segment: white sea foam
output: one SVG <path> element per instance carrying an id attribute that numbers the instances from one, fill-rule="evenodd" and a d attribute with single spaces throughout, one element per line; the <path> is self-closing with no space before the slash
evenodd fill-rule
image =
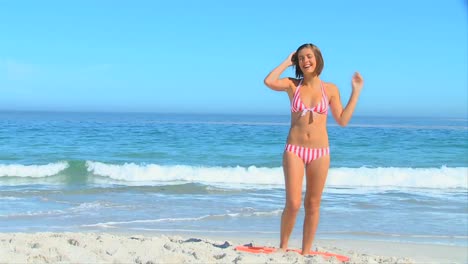
<path id="1" fill-rule="evenodd" d="M 223 218 L 232 217 L 230 218 L 250 217 L 254 217 L 252 216 L 258 217 L 279 216 L 282 212 L 282 210 L 272 210 L 274 211 L 260 212 L 248 212 L 232 213 L 213 215 L 206 215 L 198 217 L 190 217 L 170 218 L 148 219 L 141 220 L 121 221 L 113 221 L 101 223 L 82 225 L 84 227 L 114 227 L 120 225 L 135 224 L 150 223 L 173 222 L 191 222 Z"/>
<path id="2" fill-rule="evenodd" d="M 109 227 L 118 225 L 133 224 L 149 223 L 170 222 L 183 222 L 187 221 L 189 222 L 193 221 L 197 221 L 205 219 L 210 216 L 206 215 L 208 216 L 195 217 L 181 218 L 171 218 L 151 219 L 140 220 L 122 221 L 113 221 L 102 223 L 83 225 L 81 226 L 92 227 Z"/>
<path id="3" fill-rule="evenodd" d="M 21 213 L 5 214 L 0 214 L 0 218 L 6 217 L 5 218 L 24 217 L 35 217 L 52 216 L 56 216 L 66 214 L 66 211 L 62 210 L 51 210 L 45 211 L 42 210 L 38 211 L 26 211 Z"/>
<path id="4" fill-rule="evenodd" d="M 0 197 L 0 200 L 13 201 L 21 200 L 22 198 L 7 196 L 3 197 Z"/>
<path id="5" fill-rule="evenodd" d="M 57 174 L 61 171 L 67 169 L 70 165 L 66 162 L 57 162 L 55 163 L 51 163 L 44 165 L 32 165 L 10 164 L 0 164 L 0 177 L 32 177 L 36 178 L 52 176 Z"/>
<path id="6" fill-rule="evenodd" d="M 173 166 L 152 164 L 140 165 L 130 163 L 119 165 L 88 161 L 86 164 L 88 171 L 96 175 L 104 176 L 116 180 L 131 182 L 162 182 L 170 183 L 182 181 L 224 185 L 224 187 L 244 185 L 272 185 L 283 186 L 284 184 L 282 168 L 259 168 L 254 166 L 246 167 L 205 167 L 178 165 Z M 439 168 L 402 168 L 386 167 L 370 168 L 366 167 L 356 168 L 330 168 L 326 186 L 373 187 L 385 187 L 389 186 L 411 188 L 433 188 L 437 189 L 456 188 L 468 189 L 468 167 L 453 168 L 443 166 Z"/>
<path id="7" fill-rule="evenodd" d="M 109 177 L 116 180 L 131 181 L 151 181 L 174 182 L 180 181 L 208 183 L 259 184 L 283 184 L 282 168 L 258 168 L 254 166 L 246 167 L 204 167 L 180 165 L 171 166 L 167 165 L 163 166 L 154 164 L 143 165 L 139 165 L 132 163 L 128 163 L 121 165 L 107 164 L 89 161 L 85 163 L 89 171 L 97 175 Z"/>
<path id="8" fill-rule="evenodd" d="M 433 188 L 437 189 L 456 188 L 468 189 L 468 167 L 451 168 L 451 167 L 442 166 L 441 168 L 400 168 L 390 167 L 384 168 L 380 167 L 376 168 L 369 168 L 365 167 L 357 168 L 341 168 L 331 169 L 329 178 L 327 180 L 327 185 L 332 186 L 372 187 L 383 187 L 392 186 L 412 188 Z"/>

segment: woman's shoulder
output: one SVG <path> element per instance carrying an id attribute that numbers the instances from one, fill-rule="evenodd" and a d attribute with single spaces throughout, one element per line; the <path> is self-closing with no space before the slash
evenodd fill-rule
<path id="1" fill-rule="evenodd" d="M 325 88 L 327 92 L 333 92 L 338 91 L 338 88 L 334 83 L 330 82 L 326 82 L 322 80 L 323 85 L 324 83 L 324 88 Z"/>
<path id="2" fill-rule="evenodd" d="M 300 84 L 301 79 L 298 79 L 290 77 L 286 77 L 283 79 L 287 79 L 289 82 L 289 87 L 286 89 L 285 90 L 291 98 L 291 96 L 292 96 L 296 93 L 297 89 Z"/>
<path id="3" fill-rule="evenodd" d="M 287 77 L 287 79 L 288 79 L 296 86 L 298 86 L 300 83 L 302 79 L 292 78 L 294 77 Z"/>
<path id="4" fill-rule="evenodd" d="M 291 80 L 294 84 L 295 88 L 297 88 L 301 86 L 304 79 L 302 78 L 290 78 Z"/>
<path id="5" fill-rule="evenodd" d="M 334 83 L 322 81 L 322 82 L 324 85 L 325 94 L 329 97 L 333 97 L 340 93 L 339 92 L 338 88 Z"/>
<path id="6" fill-rule="evenodd" d="M 287 77 L 284 79 L 288 79 L 290 83 L 290 90 L 291 88 L 294 92 L 300 84 L 302 79 L 299 79 L 291 77 Z"/>

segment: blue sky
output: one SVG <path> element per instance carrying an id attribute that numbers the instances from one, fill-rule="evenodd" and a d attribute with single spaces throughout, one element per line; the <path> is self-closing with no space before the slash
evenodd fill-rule
<path id="1" fill-rule="evenodd" d="M 165 112 L 289 114 L 289 103 L 286 93 L 272 91 L 263 85 L 263 78 L 301 44 L 310 42 L 320 46 L 326 64 L 321 76 L 323 80 L 335 83 L 340 89 L 342 101 L 346 103 L 351 91 L 350 80 L 354 71 L 360 71 L 365 79 L 365 85 L 355 115 L 468 117 L 468 33 L 467 4 L 465 0 L 410 0 L 375 1 L 370 0 L 292 1 L 227 1 L 221 0 L 205 1 L 155 0 L 141 1 L 91 0 L 69 1 L 6 1 L 0 1 L 0 110 L 91 111 Z M 293 76 L 293 69 L 288 69 L 283 76 Z"/>

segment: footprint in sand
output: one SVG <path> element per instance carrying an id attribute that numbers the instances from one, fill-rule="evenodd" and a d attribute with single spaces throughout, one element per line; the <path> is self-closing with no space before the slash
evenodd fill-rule
<path id="1" fill-rule="evenodd" d="M 79 246 L 80 244 L 77 240 L 70 238 L 72 239 L 68 239 L 68 243 L 71 245 L 75 246 Z"/>

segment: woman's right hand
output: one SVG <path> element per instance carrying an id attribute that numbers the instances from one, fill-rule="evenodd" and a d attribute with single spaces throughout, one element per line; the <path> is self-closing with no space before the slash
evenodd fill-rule
<path id="1" fill-rule="evenodd" d="M 285 61 L 286 63 L 287 61 L 288 67 L 290 66 L 293 66 L 294 64 L 293 58 L 296 52 L 295 51 L 291 53 Z"/>

